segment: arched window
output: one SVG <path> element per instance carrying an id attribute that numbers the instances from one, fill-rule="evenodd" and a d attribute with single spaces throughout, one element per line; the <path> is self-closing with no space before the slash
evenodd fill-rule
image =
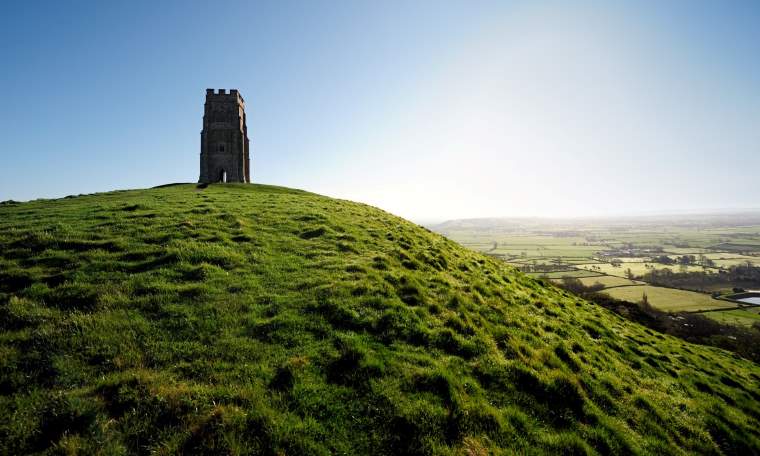
<path id="1" fill-rule="evenodd" d="M 218 152 L 224 152 L 225 150 L 225 145 L 223 143 L 219 143 L 221 144 L 218 144 L 217 149 Z"/>

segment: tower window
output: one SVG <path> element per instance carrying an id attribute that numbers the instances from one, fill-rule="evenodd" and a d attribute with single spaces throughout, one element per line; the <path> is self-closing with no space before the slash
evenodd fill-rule
<path id="1" fill-rule="evenodd" d="M 218 144 L 218 152 L 224 152 L 225 150 L 225 145 L 223 144 Z"/>

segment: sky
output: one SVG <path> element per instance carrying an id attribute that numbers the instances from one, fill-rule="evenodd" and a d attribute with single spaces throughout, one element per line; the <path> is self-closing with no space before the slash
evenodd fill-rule
<path id="1" fill-rule="evenodd" d="M 760 2 L 672 1 L 331 1 L 99 2 L 73 1 L 3 2 L 0 17 L 0 199 L 26 200 L 197 181 L 205 88 L 238 88 L 245 99 L 254 181 L 303 189 L 331 196 L 364 202 L 419 222 L 469 217 L 613 215 L 760 208 Z"/>

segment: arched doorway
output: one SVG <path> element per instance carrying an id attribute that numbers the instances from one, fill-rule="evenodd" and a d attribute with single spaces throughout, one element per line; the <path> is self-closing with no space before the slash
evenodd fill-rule
<path id="1" fill-rule="evenodd" d="M 219 182 L 224 183 L 228 182 L 227 181 L 227 175 L 226 171 L 222 169 L 220 173 Z"/>

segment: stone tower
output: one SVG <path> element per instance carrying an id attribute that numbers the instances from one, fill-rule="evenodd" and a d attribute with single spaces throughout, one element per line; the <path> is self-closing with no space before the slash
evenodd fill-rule
<path id="1" fill-rule="evenodd" d="M 199 182 L 204 183 L 229 182 L 250 182 L 249 140 L 247 134 L 245 107 L 244 101 L 238 90 L 233 89 L 226 93 L 226 89 L 219 89 L 217 93 L 212 89 L 207 88 L 201 137 L 200 172 Z"/>

